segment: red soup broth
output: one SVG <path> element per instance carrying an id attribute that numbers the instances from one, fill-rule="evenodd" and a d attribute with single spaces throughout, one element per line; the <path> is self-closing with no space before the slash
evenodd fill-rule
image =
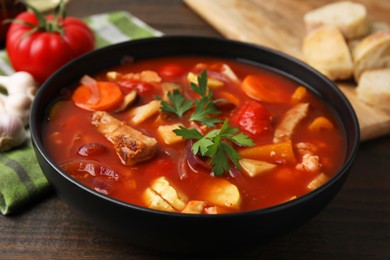
<path id="1" fill-rule="evenodd" d="M 136 101 L 127 108 L 119 112 L 115 106 L 108 109 L 110 115 L 142 133 L 157 140 L 157 148 L 155 154 L 148 160 L 131 165 L 123 164 L 110 141 L 91 122 L 91 117 L 94 112 L 76 105 L 72 99 L 73 92 L 60 96 L 50 109 L 48 118 L 44 125 L 44 145 L 55 162 L 65 169 L 69 175 L 92 189 L 119 200 L 141 206 L 178 212 L 190 201 L 203 202 L 195 209 L 183 212 L 210 214 L 253 210 L 277 205 L 299 197 L 319 187 L 335 174 L 342 165 L 345 157 L 345 139 L 340 123 L 327 106 L 318 97 L 296 82 L 270 70 L 242 62 L 209 57 L 184 57 L 159 58 L 137 61 L 111 68 L 96 75 L 88 75 L 98 81 L 109 81 L 119 87 L 124 96 L 134 88 L 138 94 Z M 170 113 L 158 111 L 142 122 L 135 124 L 132 120 L 132 109 L 148 103 L 163 95 L 163 83 L 176 83 L 187 100 L 199 98 L 190 88 L 189 74 L 198 75 L 205 70 L 207 71 L 209 87 L 216 98 L 222 98 L 232 101 L 218 106 L 222 113 L 216 116 L 222 119 L 229 118 L 231 124 L 250 137 L 255 145 L 249 148 L 232 145 L 243 159 L 265 162 L 273 166 L 252 177 L 247 174 L 250 170 L 231 166 L 231 171 L 215 176 L 204 161 L 203 168 L 192 164 L 189 158 L 188 140 L 182 140 L 168 145 L 157 131 L 159 126 L 180 123 L 187 128 L 195 127 L 206 132 L 210 130 L 199 122 L 190 122 L 191 109 L 185 113 L 182 118 Z M 145 191 L 151 187 L 153 182 L 160 177 L 165 177 L 171 188 L 186 196 L 179 208 L 159 208 L 159 200 L 169 204 L 171 200 L 164 198 L 164 191 L 153 190 L 156 201 L 145 200 Z M 290 145 L 290 149 L 273 149 L 273 145 L 280 143 L 274 139 L 279 128 L 292 128 L 283 124 L 294 124 L 293 130 L 282 143 Z M 229 201 L 228 194 L 224 194 L 225 183 L 234 185 L 237 189 L 239 198 L 232 198 L 238 203 L 233 206 L 227 203 L 220 203 L 212 197 L 219 196 L 221 201 Z M 299 116 L 291 112 L 298 104 L 307 104 L 307 110 L 304 116 L 298 120 Z M 248 150 L 269 145 L 265 152 Z M 144 71 L 152 72 L 152 78 L 140 76 Z M 292 115 L 289 122 L 284 122 L 288 116 L 289 110 Z M 256 75 L 248 81 L 248 75 Z M 259 103 L 262 110 L 256 110 Z"/>

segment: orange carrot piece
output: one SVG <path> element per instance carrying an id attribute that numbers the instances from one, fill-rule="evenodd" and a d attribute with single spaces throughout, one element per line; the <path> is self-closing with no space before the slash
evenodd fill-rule
<path id="1" fill-rule="evenodd" d="M 105 111 L 112 110 L 118 108 L 122 104 L 124 96 L 119 86 L 114 83 L 110 82 L 102 81 L 98 81 L 97 84 L 99 96 L 97 102 L 91 103 L 90 98 L 92 94 L 91 88 L 85 85 L 81 85 L 73 92 L 72 99 L 76 106 L 78 106 L 81 108 L 92 111 Z"/>
<path id="2" fill-rule="evenodd" d="M 217 98 L 225 99 L 229 101 L 234 105 L 237 107 L 240 105 L 240 99 L 238 98 L 233 94 L 229 92 L 224 91 L 222 92 L 218 92 L 220 93 L 216 94 Z"/>
<path id="3" fill-rule="evenodd" d="M 256 100 L 265 102 L 274 103 L 282 103 L 288 101 L 288 98 L 286 98 L 286 94 L 281 92 L 277 86 L 277 83 L 271 81 L 268 77 L 260 75 L 249 75 L 244 78 L 241 85 L 242 90 L 250 97 Z"/>
<path id="4" fill-rule="evenodd" d="M 320 131 L 321 129 L 332 130 L 334 129 L 334 126 L 330 120 L 322 116 L 315 118 L 308 127 L 310 131 Z"/>
<path id="5" fill-rule="evenodd" d="M 299 86 L 294 92 L 292 96 L 291 97 L 291 102 L 293 103 L 297 103 L 302 101 L 307 97 L 308 93 L 307 89 L 305 87 L 301 86 Z"/>
<path id="6" fill-rule="evenodd" d="M 238 152 L 242 158 L 254 159 L 257 160 L 262 160 L 282 164 L 292 164 L 296 163 L 295 155 L 293 149 L 291 140 L 289 140 L 284 142 L 272 144 L 256 146 L 242 149 Z"/>

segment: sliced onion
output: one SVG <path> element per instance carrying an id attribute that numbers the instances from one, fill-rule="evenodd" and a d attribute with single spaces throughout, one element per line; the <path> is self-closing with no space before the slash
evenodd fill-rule
<path id="1" fill-rule="evenodd" d="M 193 143 L 193 141 L 191 140 L 186 143 L 186 154 L 188 165 L 194 172 L 198 172 L 201 170 L 206 171 L 211 173 L 212 169 L 213 168 L 191 151 Z"/>
<path id="2" fill-rule="evenodd" d="M 97 81 L 91 77 L 87 75 L 83 76 L 80 82 L 89 88 L 91 92 L 91 95 L 88 100 L 87 103 L 92 104 L 96 104 L 98 103 L 100 99 L 100 95 Z"/>

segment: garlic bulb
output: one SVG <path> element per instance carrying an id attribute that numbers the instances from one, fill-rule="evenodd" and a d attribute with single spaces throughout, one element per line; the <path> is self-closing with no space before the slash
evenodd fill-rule
<path id="1" fill-rule="evenodd" d="M 22 121 L 18 116 L 10 114 L 5 113 L 1 113 L 0 116 L 0 152 L 8 151 L 15 147 L 22 145 L 25 141 L 27 137 L 26 130 Z"/>
<path id="2" fill-rule="evenodd" d="M 33 78 L 29 73 L 20 71 L 22 72 L 16 72 L 8 76 L 0 76 L 0 84 L 1 88 L 5 89 L 6 93 L 0 93 L 0 113 L 6 113 L 18 116 L 22 121 L 24 125 L 28 124 L 30 110 L 31 104 L 33 100 L 38 87 L 35 82 Z"/>

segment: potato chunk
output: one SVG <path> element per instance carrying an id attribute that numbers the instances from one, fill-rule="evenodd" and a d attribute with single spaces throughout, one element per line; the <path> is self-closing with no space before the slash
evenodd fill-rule
<path id="1" fill-rule="evenodd" d="M 131 118 L 131 122 L 135 124 L 137 124 L 141 123 L 155 114 L 159 111 L 160 107 L 160 101 L 156 100 L 154 100 L 142 106 L 139 106 L 135 108 L 130 111 Z"/>
<path id="2" fill-rule="evenodd" d="M 308 184 L 308 189 L 312 191 L 318 188 L 324 184 L 329 180 L 329 177 L 323 173 L 321 173 Z"/>
<path id="3" fill-rule="evenodd" d="M 241 202 L 241 197 L 238 188 L 233 184 L 226 180 L 215 177 L 213 180 L 202 187 L 202 191 L 200 195 L 200 199 L 207 201 L 212 204 L 218 206 L 236 209 L 239 209 Z"/>
<path id="4" fill-rule="evenodd" d="M 158 194 L 150 188 L 147 188 L 143 194 L 143 197 L 144 201 L 149 208 L 166 211 L 175 211 L 173 207 Z"/>
<path id="5" fill-rule="evenodd" d="M 155 179 L 151 184 L 150 188 L 155 192 L 171 206 L 175 209 L 180 211 L 184 209 L 188 200 L 188 197 L 183 193 L 176 188 L 164 177 L 160 177 L 160 178 Z"/>
<path id="6" fill-rule="evenodd" d="M 179 124 L 165 125 L 159 126 L 157 130 L 160 136 L 166 144 L 174 144 L 183 141 L 183 138 L 180 136 L 176 135 L 172 130 L 179 129 L 179 126 L 183 126 L 182 124 L 178 123 Z"/>
<path id="7" fill-rule="evenodd" d="M 260 175 L 273 169 L 277 166 L 276 165 L 268 162 L 257 160 L 247 159 L 243 159 L 238 162 L 244 171 L 248 176 L 253 177 Z"/>
<path id="8" fill-rule="evenodd" d="M 219 88 L 224 86 L 224 83 L 222 81 L 208 77 L 207 81 L 208 83 L 208 87 L 213 88 Z M 191 83 L 193 83 L 197 85 L 199 84 L 198 81 L 198 76 L 195 74 L 191 72 L 187 74 L 187 80 Z"/>

